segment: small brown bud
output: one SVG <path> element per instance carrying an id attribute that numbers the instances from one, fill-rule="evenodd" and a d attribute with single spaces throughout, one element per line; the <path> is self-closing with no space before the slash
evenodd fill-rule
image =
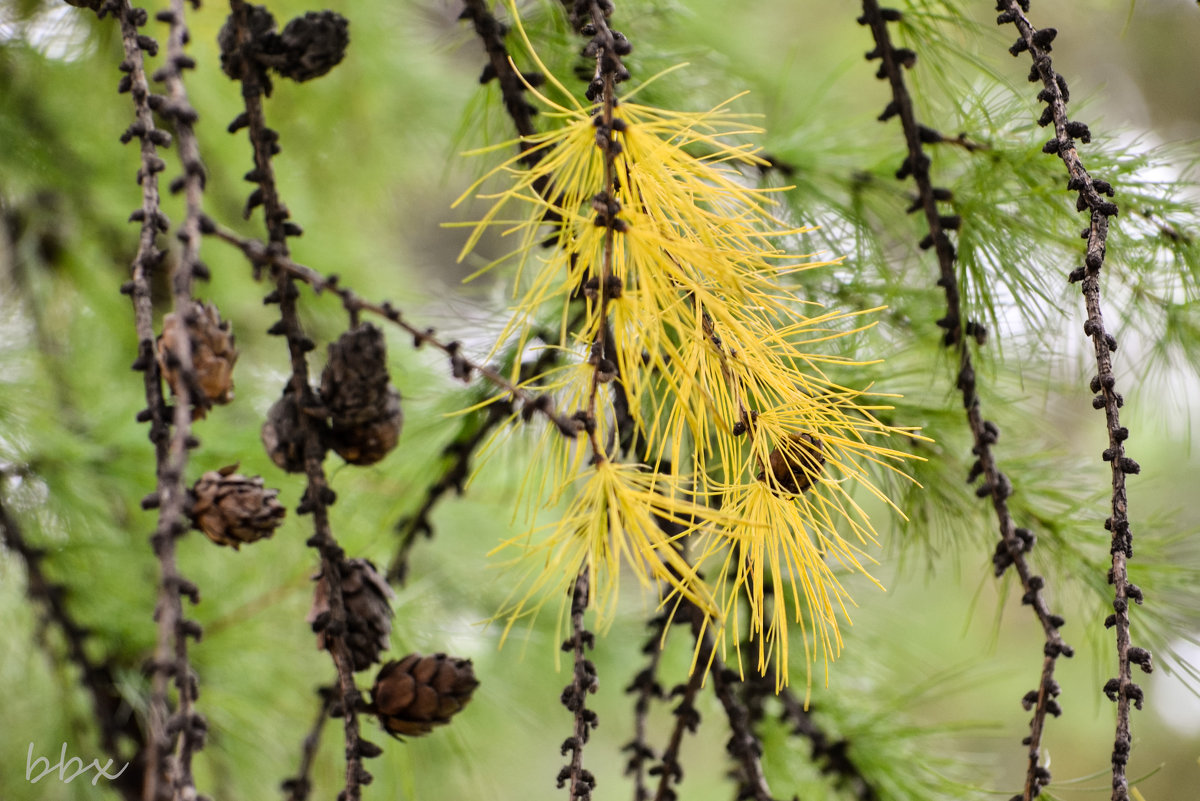
<path id="1" fill-rule="evenodd" d="M 393 613 L 390 603 L 395 594 L 372 563 L 365 559 L 356 558 L 342 561 L 340 565 L 342 597 L 346 612 L 345 641 L 352 657 L 355 671 L 363 670 L 378 662 L 380 653 L 390 647 L 389 637 Z M 313 604 L 306 620 L 311 624 L 330 612 L 329 585 L 321 573 L 315 577 L 316 584 Z M 317 646 L 323 651 L 328 648 L 325 631 L 317 631 Z"/>
<path id="2" fill-rule="evenodd" d="M 769 467 L 775 483 L 786 492 L 795 493 L 804 492 L 810 488 L 818 475 L 823 471 L 825 460 L 821 441 L 811 434 L 807 433 L 790 434 L 773 449 L 769 456 Z M 765 471 L 759 475 L 759 480 L 766 480 Z"/>
<path id="3" fill-rule="evenodd" d="M 189 514 L 194 526 L 219 545 L 228 545 L 237 550 L 240 545 L 270 537 L 286 515 L 286 510 L 276 499 L 279 490 L 265 489 L 262 477 L 248 478 L 236 473 L 237 464 L 207 472 L 197 481 L 192 490 L 193 501 Z"/>
<path id="4" fill-rule="evenodd" d="M 192 367 L 195 381 L 191 392 L 195 418 L 202 420 L 211 404 L 227 404 L 233 399 L 233 383 L 232 372 L 238 356 L 230 324 L 221 320 L 218 310 L 213 304 L 193 302 L 191 311 L 194 319 L 185 323 L 174 311 L 164 316 L 162 333 L 158 341 L 158 359 L 164 375 L 173 394 L 180 395 L 182 376 L 177 355 L 182 349 L 185 332 L 189 335 Z M 198 389 L 203 397 L 194 397 Z"/>
<path id="5" fill-rule="evenodd" d="M 371 690 L 373 710 L 386 730 L 396 736 L 419 736 L 429 733 L 434 726 L 449 723 L 451 717 L 466 705 L 479 682 L 475 678 L 470 660 L 452 658 L 439 653 L 429 656 L 411 654 L 398 661 L 391 661 L 382 667 Z"/>

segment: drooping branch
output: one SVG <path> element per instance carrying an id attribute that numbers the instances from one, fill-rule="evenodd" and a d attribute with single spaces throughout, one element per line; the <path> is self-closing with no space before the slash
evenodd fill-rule
<path id="1" fill-rule="evenodd" d="M 621 749 L 630 753 L 625 770 L 626 775 L 633 774 L 635 786 L 634 801 L 649 801 L 651 796 L 646 785 L 647 773 L 646 762 L 656 760 L 656 753 L 647 742 L 647 719 L 651 701 L 665 699 L 665 694 L 657 676 L 658 667 L 661 658 L 663 639 L 669 618 L 664 612 L 651 617 L 647 622 L 648 635 L 641 652 L 647 657 L 647 663 L 636 675 L 624 692 L 635 696 L 634 709 L 634 737 Z"/>
<path id="2" fill-rule="evenodd" d="M 366 300 L 355 291 L 342 285 L 337 274 L 325 276 L 309 267 L 292 261 L 288 255 L 258 241 L 242 237 L 209 221 L 205 231 L 238 247 L 256 268 L 269 267 L 307 284 L 318 294 L 327 291 L 337 296 L 348 310 L 378 316 L 412 335 L 414 348 L 428 345 L 448 356 L 453 376 L 465 381 L 470 380 L 473 373 L 477 373 L 520 403 L 519 412 L 525 421 L 540 413 L 565 436 L 575 437 L 579 430 L 579 421 L 556 412 L 549 395 L 533 393 L 515 384 L 493 367 L 464 354 L 459 341 L 444 342 L 436 336 L 436 329 L 419 327 L 407 321 L 401 311 L 388 301 L 377 302 Z"/>
<path id="3" fill-rule="evenodd" d="M 585 565 L 573 584 L 570 613 L 572 635 L 562 643 L 562 650 L 572 654 L 573 661 L 572 680 L 562 691 L 561 702 L 573 714 L 573 732 L 563 743 L 561 749 L 563 755 L 570 753 L 570 762 L 560 770 L 557 779 L 557 787 L 569 786 L 569 801 L 588 801 L 596 783 L 594 775 L 583 767 L 583 749 L 598 721 L 596 713 L 587 706 L 587 696 L 596 692 L 598 683 L 595 665 L 586 655 L 586 651 L 594 648 L 594 635 L 586 627 L 584 620 L 589 594 L 589 569 Z"/>
<path id="4" fill-rule="evenodd" d="M 695 669 L 688 680 L 672 689 L 670 697 L 678 696 L 680 701 L 672 712 L 675 719 L 667 744 L 658 763 L 650 771 L 651 775 L 659 774 L 659 784 L 654 797 L 655 801 L 674 801 L 679 795 L 671 785 L 677 785 L 683 780 L 683 770 L 679 759 L 683 738 L 685 732 L 695 733 L 701 721 L 699 710 L 695 707 L 695 702 L 703 683 L 705 672 L 701 669 Z"/>
<path id="5" fill-rule="evenodd" d="M 80 681 L 90 698 L 102 749 L 117 765 L 129 764 L 110 782 L 126 801 L 139 801 L 142 797 L 142 778 L 145 756 L 145 736 L 132 709 L 127 705 L 118 688 L 112 665 L 109 661 L 95 661 L 88 655 L 86 647 L 89 630 L 77 621 L 66 605 L 67 587 L 50 579 L 42 568 L 47 552 L 28 543 L 16 520 L 9 514 L 4 495 L 4 487 L 0 484 L 0 541 L 6 550 L 18 555 L 26 567 L 27 583 L 26 593 L 34 604 L 41 607 L 43 626 L 53 624 L 61 633 L 66 646 L 66 657 L 80 670 Z M 130 762 L 130 755 L 122 746 L 131 742 L 136 749 Z M 0 472 L 0 482 L 7 477 Z"/>
<path id="6" fill-rule="evenodd" d="M 306 543 L 319 552 L 321 578 L 330 611 L 322 633 L 337 674 L 337 706 L 343 719 L 346 769 L 343 801 L 359 801 L 362 786 L 372 780 L 362 761 L 365 755 L 378 753 L 378 749 L 361 738 L 357 710 L 361 697 L 354 678 L 354 665 L 346 639 L 348 615 L 342 585 L 345 554 L 333 534 L 327 509 L 337 499 L 325 475 L 323 464 L 325 450 L 317 418 L 308 412 L 320 405 L 309 382 L 307 354 L 316 344 L 304 333 L 298 315 L 297 292 L 291 273 L 275 268 L 276 289 L 270 296 L 280 306 L 280 321 L 271 331 L 286 338 L 291 364 L 290 392 L 298 408 L 296 438 L 308 484 L 297 513 L 312 515 L 314 533 Z M 223 67 L 241 83 L 245 110 L 230 126 L 231 133 L 246 127 L 253 150 L 254 168 L 246 177 L 257 185 L 248 202 L 247 212 L 261 204 L 269 237 L 266 250 L 285 260 L 289 257 L 287 238 L 301 233 L 279 196 L 272 159 L 279 151 L 278 134 L 267 126 L 262 100 L 271 87 L 264 67 L 256 58 L 262 47 L 261 38 L 273 32 L 274 24 L 266 10 L 239 0 L 230 0 L 231 16 L 222 33 Z"/>
<path id="7" fill-rule="evenodd" d="M 1058 632 L 1064 620 L 1051 612 L 1043 594 L 1045 580 L 1032 572 L 1027 557 L 1036 540 L 1031 531 L 1016 526 L 1007 503 L 1013 489 L 1010 480 L 1000 471 L 992 447 L 1000 436 L 997 426 L 983 417 L 976 386 L 976 373 L 967 340 L 969 336 L 982 345 L 987 332 L 980 323 L 965 318 L 960 298 L 955 249 L 948 234 L 962 223 L 958 216 L 941 214 L 937 203 L 951 200 L 950 191 L 934 186 L 930 173 L 931 161 L 922 144 L 942 138 L 918 122 L 902 71 L 915 65 L 916 53 L 893 45 L 886 25 L 901 18 L 898 10 L 881 8 L 876 0 L 863 0 L 860 23 L 870 28 L 876 47 L 866 55 L 881 62 L 877 76 L 889 82 L 892 98 L 879 120 L 884 121 L 899 116 L 907 148 L 907 155 L 896 176 L 901 179 L 911 176 L 917 185 L 918 198 L 911 211 L 922 210 L 930 231 L 920 244 L 923 249 L 933 248 L 937 257 L 940 275 L 937 283 L 945 290 L 948 312 L 937 324 L 946 330 L 944 345 L 957 348 L 959 364 L 958 383 L 974 444 L 973 453 L 977 458 L 967 479 L 972 483 L 982 475 L 984 482 L 976 491 L 980 497 L 990 497 L 998 523 L 1000 540 L 993 558 L 998 577 L 1010 566 L 1015 568 L 1024 591 L 1022 602 L 1031 606 L 1045 634 L 1043 665 L 1038 688 L 1024 696 L 1023 705 L 1034 710 L 1029 736 L 1024 741 L 1029 753 L 1023 794 L 1015 798 L 1031 801 L 1049 781 L 1050 774 L 1039 762 L 1041 741 L 1046 715 L 1062 712 L 1056 699 L 1060 687 L 1053 677 L 1057 657 L 1074 654 Z"/>
<path id="8" fill-rule="evenodd" d="M 162 376 L 154 355 L 153 313 L 150 296 L 150 275 L 162 266 L 165 253 L 156 243 L 158 233 L 168 231 L 169 221 L 161 210 L 157 176 L 166 166 L 156 149 L 171 145 L 171 135 L 156 127 L 152 110 L 189 129 L 194 116 L 182 86 L 181 71 L 191 65 L 182 49 L 186 37 L 180 2 L 164 20 L 170 22 L 168 63 L 154 75 L 157 81 L 168 81 L 169 96 L 151 94 L 142 54 L 157 55 L 158 46 L 154 39 L 138 31 L 149 20 L 146 10 L 134 8 L 126 0 L 106 0 L 89 5 L 102 17 L 111 13 L 119 22 L 125 57 L 120 66 L 124 74 L 117 91 L 131 93 L 135 107 L 135 120 L 121 137 L 123 142 L 139 139 L 141 162 L 137 179 L 142 188 L 142 204 L 129 218 L 140 225 L 139 244 L 131 269 L 132 277 L 121 289 L 132 298 L 139 346 L 133 369 L 142 371 L 147 406 L 138 419 L 151 424 L 150 437 L 155 446 L 156 488 L 143 499 L 143 508 L 159 510 L 156 528 L 151 540 L 160 568 L 158 596 L 154 616 L 159 631 L 151 670 L 151 694 L 147 715 L 149 730 L 146 743 L 144 799 L 155 801 L 163 794 L 174 798 L 195 796 L 191 765 L 192 753 L 204 745 L 206 720 L 193 710 L 198 686 L 189 663 L 187 639 L 201 637 L 200 625 L 183 614 L 182 595 L 197 603 L 199 591 L 178 572 L 174 542 L 187 532 L 188 493 L 184 483 L 189 450 L 199 444 L 191 434 L 192 404 L 197 395 L 189 337 L 183 335 L 169 350 L 167 367 L 179 377 L 172 387 L 176 400 L 172 411 L 167 408 L 162 387 Z M 193 313 L 190 289 L 199 241 L 200 195 L 203 177 L 193 137 L 181 150 L 188 188 L 188 207 L 180 234 L 185 249 L 174 279 L 174 312 L 184 320 Z M 175 712 L 169 711 L 168 683 L 173 677 L 177 699 Z"/>
<path id="9" fill-rule="evenodd" d="M 881 797 L 872 779 L 862 771 L 852 755 L 852 742 L 842 737 L 832 737 L 813 717 L 811 705 L 807 706 L 789 687 L 783 687 L 776 693 L 779 683 L 776 676 L 752 674 L 743 680 L 741 696 L 749 714 L 752 727 L 757 728 L 766 716 L 767 705 L 773 697 L 777 697 L 780 707 L 778 715 L 780 720 L 789 727 L 791 734 L 809 741 L 812 761 L 824 775 L 829 776 L 836 787 L 845 791 L 856 801 L 879 801 Z"/>
<path id="10" fill-rule="evenodd" d="M 1054 135 L 1043 147 L 1045 153 L 1058 155 L 1068 171 L 1068 190 L 1077 192 L 1077 210 L 1088 213 L 1089 225 L 1081 234 L 1087 240 L 1083 266 L 1072 271 L 1067 280 L 1080 283 L 1087 315 L 1083 330 L 1093 342 L 1097 371 L 1090 384 L 1093 408 L 1105 412 L 1108 442 L 1101 457 L 1110 464 L 1112 486 L 1110 515 L 1104 522 L 1111 535 L 1112 566 L 1107 578 L 1114 587 L 1113 613 L 1104 624 L 1116 629 L 1118 676 L 1106 682 L 1104 693 L 1117 704 L 1117 719 L 1112 761 L 1112 801 L 1126 801 L 1130 797 L 1126 769 L 1131 747 L 1130 706 L 1142 707 L 1143 691 L 1132 679 L 1132 664 L 1137 664 L 1145 673 L 1153 670 L 1150 651 L 1131 645 L 1129 603 L 1143 603 L 1142 590 L 1128 580 L 1127 561 L 1133 554 L 1126 485 L 1126 476 L 1140 472 L 1139 463 L 1124 454 L 1129 430 L 1120 424 L 1119 412 L 1124 400 L 1117 390 L 1111 355 L 1117 348 L 1116 338 L 1106 330 L 1101 310 L 1100 273 L 1104 265 L 1110 217 L 1117 215 L 1117 205 L 1106 198 L 1114 194 L 1111 184 L 1088 174 L 1074 141 L 1087 144 L 1092 137 L 1087 125 L 1069 118 L 1066 107 L 1069 97 L 1067 83 L 1053 68 L 1050 52 L 1057 32 L 1054 28 L 1035 29 L 1027 17 L 1029 0 L 999 0 L 997 24 L 1014 24 L 1020 35 L 1009 51 L 1015 56 L 1028 50 L 1032 61 L 1028 80 L 1043 84 L 1037 100 L 1047 104 L 1038 122 L 1041 126 L 1053 125 Z"/>
<path id="11" fill-rule="evenodd" d="M 330 715 L 335 696 L 334 687 L 319 687 L 317 693 L 320 700 L 320 706 L 317 717 L 302 743 L 300 765 L 296 775 L 283 781 L 281 788 L 287 795 L 287 801 L 307 801 L 312 791 L 312 771 L 324 727 Z"/>
<path id="12" fill-rule="evenodd" d="M 741 680 L 737 672 L 728 667 L 716 652 L 715 640 L 710 629 L 704 625 L 704 613 L 692 604 L 685 602 L 680 604 L 680 613 L 689 616 L 696 642 L 696 671 L 701 672 L 706 664 L 712 679 L 714 691 L 725 713 L 731 732 L 726 748 L 736 762 L 735 777 L 738 783 L 738 798 L 756 801 L 775 801 L 765 777 L 762 765 L 762 744 L 753 729 L 747 707 L 738 696 L 738 687 Z"/>

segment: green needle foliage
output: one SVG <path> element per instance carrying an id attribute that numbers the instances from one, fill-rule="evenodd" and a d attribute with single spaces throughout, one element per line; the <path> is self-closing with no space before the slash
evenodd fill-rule
<path id="1" fill-rule="evenodd" d="M 293 1 L 133 4 L 128 0 L 17 0 L 0 8 L 0 585 L 1 799 L 469 798 L 926 800 L 1067 798 L 1191 801 L 1200 782 L 1200 587 L 1192 423 L 1200 341 L 1200 186 L 1195 182 L 1199 9 L 1159 2 L 767 2 L 743 5 L 708 0 L 360 2 L 325 11 Z"/>

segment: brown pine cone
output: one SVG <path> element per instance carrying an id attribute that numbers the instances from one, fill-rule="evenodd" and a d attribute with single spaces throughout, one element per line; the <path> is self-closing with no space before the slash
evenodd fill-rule
<path id="1" fill-rule="evenodd" d="M 219 545 L 228 545 L 237 550 L 241 544 L 254 542 L 271 536 L 286 514 L 286 510 L 276 499 L 279 490 L 265 489 L 262 477 L 248 478 L 236 473 L 237 464 L 207 472 L 192 487 L 192 504 L 189 513 L 194 526 Z"/>
<path id="2" fill-rule="evenodd" d="M 309 12 L 290 21 L 285 27 L 280 37 L 284 58 L 281 63 L 273 63 L 278 72 L 285 77 L 301 82 L 324 75 L 343 60 L 349 41 L 348 20 L 338 13 L 328 10 L 319 12 Z"/>
<path id="3" fill-rule="evenodd" d="M 393 612 L 390 602 L 394 597 L 393 591 L 369 560 L 356 558 L 342 561 L 340 567 L 342 576 L 341 587 L 347 615 L 345 634 L 345 640 L 351 655 L 355 671 L 363 670 L 378 662 L 380 653 L 390 647 L 389 637 Z M 324 629 L 330 612 L 329 587 L 322 574 L 317 574 L 313 604 L 306 620 L 316 628 L 318 649 L 326 650 L 327 644 Z"/>
<path id="4" fill-rule="evenodd" d="M 370 324 L 363 324 L 341 335 L 337 342 L 330 344 L 328 362 L 322 374 L 321 396 L 330 417 L 329 445 L 350 464 L 369 465 L 378 462 L 397 444 L 403 420 L 399 393 L 389 382 L 386 360 L 386 345 L 382 331 Z"/>
<path id="5" fill-rule="evenodd" d="M 810 433 L 787 434 L 787 440 L 777 445 L 769 454 L 769 465 L 775 481 L 785 492 L 798 493 L 808 490 L 824 468 L 825 460 L 821 441 Z M 765 480 L 765 471 L 758 476 L 759 480 Z"/>
<path id="6" fill-rule="evenodd" d="M 289 383 L 285 388 L 281 397 L 269 410 L 261 431 L 261 439 L 268 454 L 274 463 L 283 470 L 293 473 L 305 473 L 305 434 L 300 417 L 302 413 Z M 314 424 L 324 427 L 324 421 L 313 419 Z"/>
<path id="7" fill-rule="evenodd" d="M 434 726 L 448 723 L 451 717 L 466 705 L 479 682 L 475 679 L 471 660 L 452 658 L 438 652 L 430 657 L 412 653 L 398 661 L 390 661 L 381 668 L 371 691 L 372 701 L 371 707 L 385 729 L 395 736 L 419 736 L 429 733 Z"/>
<path id="8" fill-rule="evenodd" d="M 189 319 L 185 324 L 175 312 L 169 313 L 163 317 L 162 333 L 158 341 L 158 359 L 163 373 L 173 394 L 179 395 L 182 377 L 175 354 L 180 350 L 185 329 L 190 338 L 191 357 L 195 381 L 191 394 L 195 419 L 203 419 L 211 404 L 227 404 L 233 399 L 233 383 L 232 372 L 238 356 L 230 324 L 221 320 L 218 310 L 213 304 L 193 302 Z"/>

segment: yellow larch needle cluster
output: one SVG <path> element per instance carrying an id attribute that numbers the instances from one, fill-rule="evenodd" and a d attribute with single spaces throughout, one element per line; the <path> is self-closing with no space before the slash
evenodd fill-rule
<path id="1" fill-rule="evenodd" d="M 788 680 L 788 632 L 797 623 L 807 663 L 835 658 L 842 646 L 837 622 L 848 600 L 837 569 L 862 572 L 876 533 L 856 498 L 866 494 L 890 503 L 869 479 L 871 466 L 898 471 L 907 454 L 886 444 L 889 437 L 914 437 L 916 431 L 880 422 L 864 390 L 843 387 L 827 375 L 830 368 L 864 363 L 821 352 L 821 344 L 872 325 L 859 317 L 877 310 L 831 311 L 798 297 L 794 274 L 830 264 L 788 251 L 803 231 L 776 218 L 773 192 L 750 184 L 746 168 L 764 163 L 738 138 L 756 131 L 724 106 L 702 113 L 673 112 L 636 104 L 633 91 L 595 106 L 561 105 L 531 87 L 552 129 L 524 140 L 522 154 L 508 159 L 465 192 L 491 202 L 463 249 L 464 257 L 491 228 L 516 241 L 510 253 L 487 266 L 517 262 L 515 311 L 501 341 L 527 346 L 534 322 L 557 313 L 567 367 L 534 380 L 569 414 L 576 409 L 591 446 L 548 429 L 525 489 L 539 507 L 554 507 L 570 496 L 567 509 L 552 525 L 533 529 L 501 546 L 522 549 L 525 574 L 502 614 L 511 623 L 556 598 L 564 608 L 579 570 L 591 570 L 590 600 L 604 621 L 612 618 L 622 564 L 643 582 L 663 585 L 666 604 L 684 599 L 700 608 L 722 641 L 757 643 L 756 668 L 765 673 L 774 661 L 780 682 Z M 608 382 L 625 397 L 634 431 L 619 431 L 611 399 L 599 404 L 597 388 Z M 619 464 L 621 436 L 639 463 Z M 539 61 L 553 88 L 565 98 L 573 97 Z M 566 323 L 581 303 L 583 323 L 572 331 Z M 493 194 L 480 189 L 498 182 L 504 187 Z"/>

